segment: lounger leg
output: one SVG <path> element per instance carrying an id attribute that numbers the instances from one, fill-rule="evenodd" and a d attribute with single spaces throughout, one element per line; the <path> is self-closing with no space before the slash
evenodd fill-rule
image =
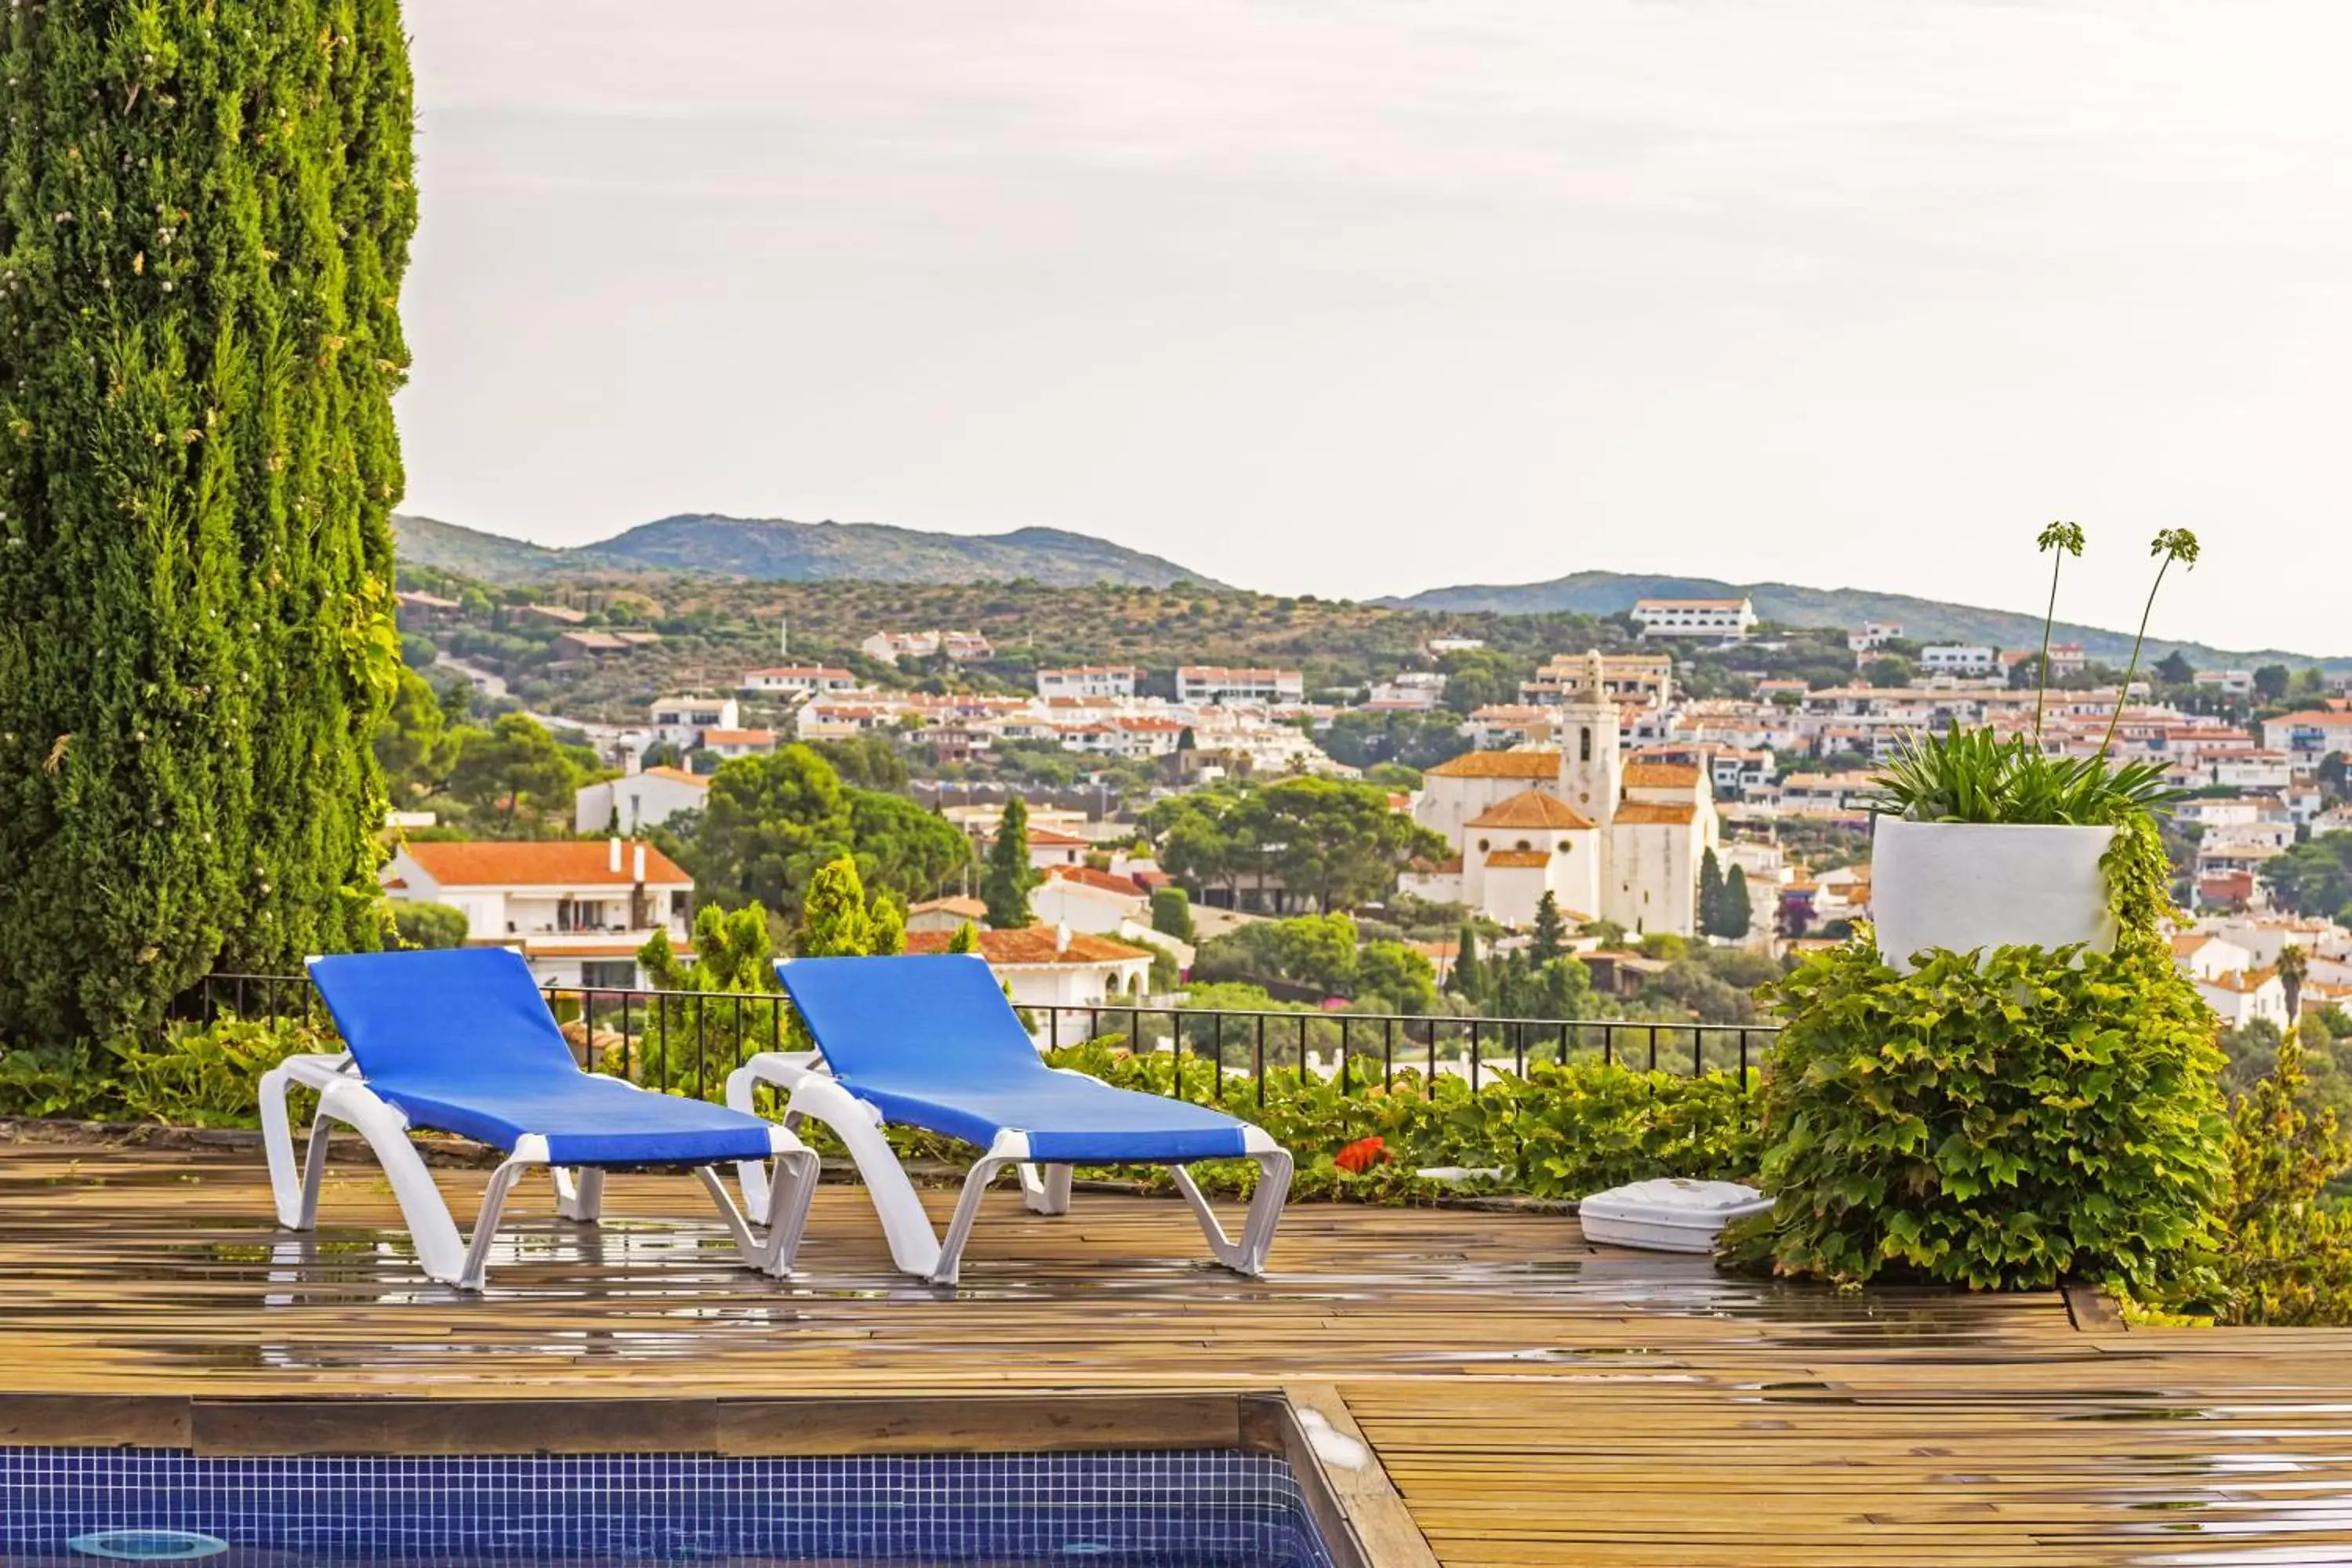
<path id="1" fill-rule="evenodd" d="M 876 1121 L 874 1110 L 833 1079 L 811 1075 L 793 1088 L 788 1110 L 788 1122 L 793 1116 L 812 1118 L 829 1127 L 853 1159 L 882 1224 L 896 1268 L 917 1277 L 935 1278 L 941 1255 L 940 1244 L 917 1192 Z"/>
<path id="2" fill-rule="evenodd" d="M 1025 1205 L 1033 1212 L 1045 1215 L 1065 1215 L 1069 1208 L 1074 1171 L 1070 1165 L 1040 1165 L 1024 1162 L 1019 1168 Z"/>
<path id="3" fill-rule="evenodd" d="M 605 1172 L 598 1167 L 551 1167 L 561 1218 L 577 1223 L 594 1224 L 600 1221 Z"/>
<path id="4" fill-rule="evenodd" d="M 954 1285 L 959 1279 L 961 1257 L 968 1241 L 983 1193 L 1007 1163 L 1014 1163 L 992 1154 L 975 1163 L 968 1175 L 956 1211 L 929 1278 L 935 1284 Z"/>
<path id="5" fill-rule="evenodd" d="M 530 1166 L 541 1162 L 512 1156 L 493 1172 L 485 1192 L 482 1206 L 463 1260 L 461 1271 L 455 1282 L 462 1289 L 478 1292 L 484 1288 L 488 1257 L 504 1206 L 517 1180 Z"/>
<path id="6" fill-rule="evenodd" d="M 770 1166 L 765 1162 L 747 1160 L 736 1163 L 736 1172 L 743 1197 L 742 1210 L 753 1224 L 768 1224 L 770 1215 L 771 1179 Z M 730 1108 L 747 1114 L 756 1114 L 754 1092 L 761 1077 L 748 1065 L 731 1071 L 726 1079 L 724 1100 Z"/>
<path id="7" fill-rule="evenodd" d="M 1262 1276 L 1294 1172 L 1291 1155 L 1278 1149 L 1255 1151 L 1252 1155 L 1261 1166 L 1261 1173 L 1245 1219 L 1243 1237 L 1238 1244 L 1229 1238 L 1214 1212 L 1188 1171 L 1181 1166 L 1171 1168 L 1176 1186 L 1190 1205 L 1209 1243 L 1213 1255 L 1221 1265 L 1252 1279 Z"/>
<path id="8" fill-rule="evenodd" d="M 294 1156 L 288 1099 L 291 1076 L 281 1067 L 266 1071 L 259 1083 L 259 1112 L 275 1207 L 279 1226 L 291 1230 L 309 1229 L 312 1216 L 305 1212 Z"/>
<path id="9" fill-rule="evenodd" d="M 467 1248 L 429 1171 L 408 1136 L 406 1118 L 356 1080 L 331 1083 L 320 1090 L 320 1126 L 330 1118 L 354 1127 L 370 1145 L 394 1190 L 425 1274 L 442 1283 L 462 1283 Z M 320 1159 L 323 1159 L 324 1140 L 314 1133 Z"/>

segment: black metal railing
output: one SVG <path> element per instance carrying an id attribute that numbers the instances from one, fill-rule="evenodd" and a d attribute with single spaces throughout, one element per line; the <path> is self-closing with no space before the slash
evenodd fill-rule
<path id="1" fill-rule="evenodd" d="M 1234 1086 L 1263 1103 L 1268 1069 L 1303 1069 L 1333 1080 L 1341 1091 L 1395 1086 L 1400 1072 L 1459 1076 L 1474 1093 L 1501 1071 L 1524 1077 L 1532 1064 L 1587 1061 L 1694 1076 L 1715 1072 L 1735 1075 L 1743 1090 L 1778 1025 L 1473 1017 L 1306 1010 L 1245 1010 L 1109 1003 L 1022 1008 L 1034 1036 L 1050 1050 L 1117 1036 L 1133 1051 L 1171 1056 L 1173 1093 L 1184 1094 L 1186 1059 L 1207 1065 L 1210 1095 L 1222 1103 Z M 783 994 L 576 985 L 541 986 L 557 1020 L 587 1060 L 631 1081 L 709 1098 L 733 1068 L 758 1051 L 785 1049 L 792 1042 L 789 1000 Z M 223 973 L 207 977 L 194 1001 L 204 1022 L 224 1016 L 330 1024 L 309 976 Z"/>

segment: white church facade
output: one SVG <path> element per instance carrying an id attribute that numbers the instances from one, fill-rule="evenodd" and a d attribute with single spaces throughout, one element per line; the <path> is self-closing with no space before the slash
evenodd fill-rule
<path id="1" fill-rule="evenodd" d="M 1471 752 L 1426 771 L 1414 820 L 1448 838 L 1455 857 L 1444 864 L 1412 871 L 1401 882 L 1403 890 L 1434 900 L 1462 902 L 1509 926 L 1528 925 L 1547 891 L 1570 919 L 1606 919 L 1633 931 L 1691 935 L 1696 932 L 1696 879 L 1704 853 L 1719 842 L 1719 826 L 1706 770 L 1693 765 L 1624 759 L 1621 711 L 1594 669 L 1584 690 L 1604 694 L 1602 701 L 1581 698 L 1559 709 L 1549 746 Z"/>

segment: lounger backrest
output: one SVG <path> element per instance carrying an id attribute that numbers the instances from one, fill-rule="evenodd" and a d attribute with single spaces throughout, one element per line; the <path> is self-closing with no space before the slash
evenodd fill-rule
<path id="1" fill-rule="evenodd" d="M 577 1072 L 578 1068 L 522 956 L 506 948 L 478 948 L 337 955 L 312 959 L 309 970 L 353 1058 L 367 1078 L 446 1080 Z"/>
<path id="2" fill-rule="evenodd" d="M 1045 1071 L 1037 1050 L 987 964 L 975 954 L 929 954 L 899 956 L 804 959 L 778 963 L 778 975 L 833 1070 L 846 1079 L 917 1077 L 943 1086 L 963 1083 L 1001 1086 L 1013 1074 Z"/>

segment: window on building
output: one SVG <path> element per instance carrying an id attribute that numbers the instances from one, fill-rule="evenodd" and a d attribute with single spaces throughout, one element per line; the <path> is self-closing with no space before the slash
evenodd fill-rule
<path id="1" fill-rule="evenodd" d="M 583 961 L 582 967 L 582 984 L 591 989 L 631 989 L 636 986 L 636 968 L 633 959 L 599 961 Z"/>
<path id="2" fill-rule="evenodd" d="M 1592 757 L 1592 731 L 1589 726 L 1580 730 L 1580 761 L 1590 763 Z"/>

